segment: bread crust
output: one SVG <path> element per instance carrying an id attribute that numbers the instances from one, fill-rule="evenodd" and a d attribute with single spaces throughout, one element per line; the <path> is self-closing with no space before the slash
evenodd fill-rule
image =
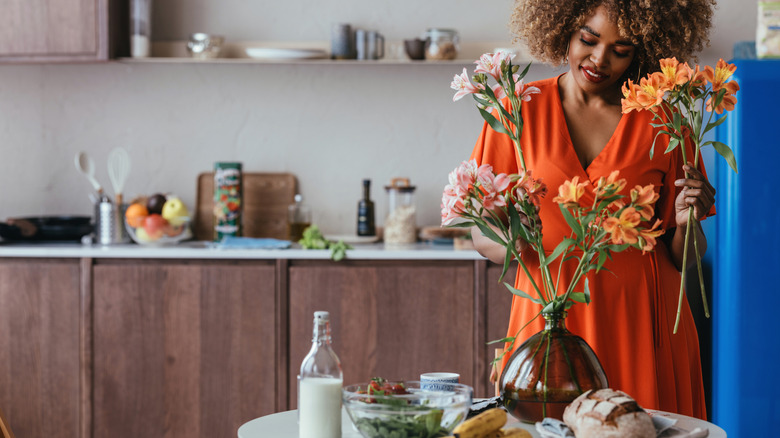
<path id="1" fill-rule="evenodd" d="M 564 411 L 563 420 L 572 430 L 577 438 L 655 438 L 656 434 L 651 418 L 637 403 L 634 399 L 623 392 L 611 389 L 603 389 L 596 391 L 587 391 L 574 400 Z"/>

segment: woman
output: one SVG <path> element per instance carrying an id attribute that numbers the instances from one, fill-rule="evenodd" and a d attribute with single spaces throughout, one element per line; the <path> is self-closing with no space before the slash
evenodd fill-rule
<path id="1" fill-rule="evenodd" d="M 706 414 L 697 332 L 686 301 L 678 334 L 672 334 L 677 307 L 688 206 L 692 206 L 698 220 L 714 213 L 714 190 L 707 180 L 705 170 L 682 162 L 680 148 L 666 155 L 667 137 L 659 137 L 653 159 L 648 156 L 657 132 L 650 125 L 652 115 L 646 111 L 621 114 L 622 83 L 657 69 L 659 59 L 675 56 L 679 60 L 688 60 L 707 43 L 714 0 L 662 1 L 638 0 L 577 1 L 565 0 L 517 0 L 512 18 L 513 31 L 525 44 L 533 57 L 550 64 L 568 63 L 570 70 L 560 76 L 532 83 L 542 91 L 523 106 L 524 129 L 521 141 L 528 169 L 543 179 L 553 194 L 561 183 L 576 176 L 593 184 L 617 169 L 630 186 L 653 184 L 659 196 L 654 212 L 666 231 L 654 252 L 645 254 L 633 249 L 614 254 L 604 267 L 610 271 L 588 274 L 592 303 L 571 307 L 566 323 L 570 331 L 583 337 L 594 349 L 606 371 L 611 387 L 630 393 L 644 407 L 704 418 Z M 516 173 L 519 165 L 513 145 L 508 136 L 494 132 L 486 123 L 472 155 L 479 163 L 491 163 L 496 173 Z M 522 340 L 544 328 L 540 317 L 520 331 L 539 311 L 537 304 L 515 296 L 512 306 L 508 334 Z M 549 195 L 541 203 L 539 215 L 544 228 L 544 244 L 549 252 L 571 231 Z M 505 249 L 486 238 L 476 228 L 471 231 L 478 251 L 493 261 L 503 263 Z M 538 257 L 525 248 L 522 258 L 537 276 Z M 706 240 L 697 221 L 693 227 L 701 255 L 706 248 Z M 516 280 L 517 289 L 531 290 L 529 281 L 521 271 Z M 527 242 L 517 242 L 522 249 Z"/>

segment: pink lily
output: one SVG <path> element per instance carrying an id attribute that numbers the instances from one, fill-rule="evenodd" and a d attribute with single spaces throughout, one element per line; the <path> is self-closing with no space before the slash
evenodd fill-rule
<path id="1" fill-rule="evenodd" d="M 503 51 L 499 51 L 495 53 L 486 53 L 481 56 L 479 60 L 475 61 L 476 66 L 475 73 L 483 73 L 491 75 L 495 80 L 501 82 L 502 71 L 501 70 L 502 63 L 508 62 L 516 56 L 514 54 Z"/>
<path id="2" fill-rule="evenodd" d="M 455 75 L 453 80 L 451 84 L 451 88 L 457 91 L 453 98 L 453 102 L 459 100 L 465 96 L 469 94 L 473 94 L 481 92 L 481 85 L 476 85 L 472 84 L 465 67 L 461 75 Z"/>
<path id="3" fill-rule="evenodd" d="M 531 95 L 536 94 L 540 94 L 541 92 L 539 88 L 534 86 L 525 87 L 523 80 L 518 80 L 520 75 L 514 75 L 516 83 L 515 88 L 515 95 L 523 101 L 527 102 L 531 100 Z"/>

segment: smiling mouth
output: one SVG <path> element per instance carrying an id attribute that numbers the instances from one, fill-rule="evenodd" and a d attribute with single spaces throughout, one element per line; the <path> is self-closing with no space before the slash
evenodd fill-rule
<path id="1" fill-rule="evenodd" d="M 585 78 L 591 82 L 595 83 L 599 83 L 607 79 L 609 75 L 602 73 L 600 73 L 588 67 L 582 66 L 581 69 Z"/>

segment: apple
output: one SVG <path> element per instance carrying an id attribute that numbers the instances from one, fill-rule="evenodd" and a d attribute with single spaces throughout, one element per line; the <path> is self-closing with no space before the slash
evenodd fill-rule
<path id="1" fill-rule="evenodd" d="M 165 195 L 158 193 L 153 195 L 147 199 L 147 206 L 146 204 L 147 209 L 150 214 L 161 214 L 164 205 L 166 201 Z"/>
<path id="2" fill-rule="evenodd" d="M 164 219 L 161 215 L 157 214 L 151 214 L 144 219 L 144 229 L 151 240 L 157 240 L 163 236 L 165 228 L 168 226 L 168 221 Z"/>
<path id="3" fill-rule="evenodd" d="M 188 221 L 189 213 L 183 202 L 178 198 L 173 197 L 166 200 L 162 208 L 161 213 L 162 217 L 168 221 L 172 226 L 177 227 Z"/>
<path id="4" fill-rule="evenodd" d="M 136 240 L 143 242 L 148 242 L 152 241 L 152 240 L 147 233 L 143 227 L 138 227 L 134 230 L 135 232 L 135 236 Z"/>

